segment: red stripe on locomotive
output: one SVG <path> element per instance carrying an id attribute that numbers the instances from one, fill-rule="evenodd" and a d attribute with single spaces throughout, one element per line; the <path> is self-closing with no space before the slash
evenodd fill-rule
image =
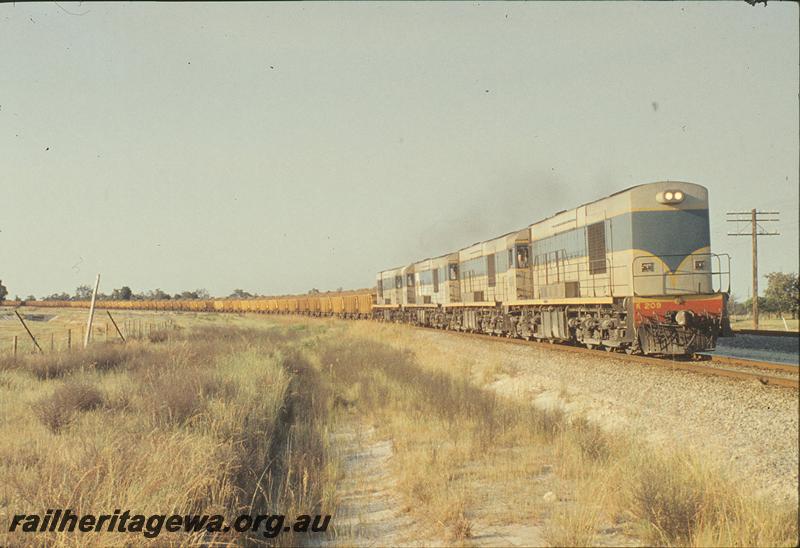
<path id="1" fill-rule="evenodd" d="M 655 316 L 662 320 L 667 312 L 676 312 L 680 310 L 688 310 L 697 315 L 708 314 L 714 316 L 721 316 L 725 305 L 723 294 L 710 296 L 696 297 L 690 296 L 634 299 L 635 324 L 638 325 L 644 322 L 646 317 L 651 318 Z"/>

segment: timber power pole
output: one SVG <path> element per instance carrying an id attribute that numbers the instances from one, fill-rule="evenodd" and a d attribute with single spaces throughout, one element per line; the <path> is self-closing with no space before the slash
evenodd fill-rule
<path id="1" fill-rule="evenodd" d="M 93 318 L 94 317 L 95 303 L 100 280 L 100 275 L 98 272 L 96 279 L 95 285 L 92 294 L 88 318 L 87 322 L 87 326 L 84 339 L 83 344 L 84 349 L 88 347 L 89 342 L 91 338 Z"/>
<path id="2" fill-rule="evenodd" d="M 727 216 L 733 216 L 726 221 L 737 223 L 738 232 L 732 233 L 728 233 L 729 236 L 750 236 L 752 240 L 752 308 L 753 328 L 758 330 L 759 326 L 758 291 L 758 236 L 773 236 L 781 234 L 776 231 L 768 231 L 758 223 L 767 222 L 779 222 L 778 218 L 779 212 L 764 212 L 753 209 L 748 212 L 728 212 Z M 749 224 L 749 233 L 746 230 Z"/>

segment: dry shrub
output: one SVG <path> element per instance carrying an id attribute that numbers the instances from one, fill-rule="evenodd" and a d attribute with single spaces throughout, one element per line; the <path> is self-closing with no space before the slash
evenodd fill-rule
<path id="1" fill-rule="evenodd" d="M 581 451 L 582 455 L 593 461 L 606 461 L 611 455 L 614 442 L 611 440 L 610 435 L 597 424 L 589 421 L 583 417 L 576 417 L 571 422 L 571 429 L 570 433 L 575 440 Z"/>
<path id="2" fill-rule="evenodd" d="M 80 350 L 73 352 L 60 352 L 52 354 L 39 354 L 28 357 L 22 367 L 29 370 L 40 379 L 57 378 L 73 373 L 82 369 L 92 368 L 98 371 L 106 371 L 118 367 L 137 354 L 142 352 L 142 348 L 112 344 L 97 344 L 85 350 Z"/>
<path id="3" fill-rule="evenodd" d="M 632 497 L 636 513 L 652 528 L 651 539 L 659 542 L 687 544 L 702 521 L 713 520 L 713 508 L 708 505 L 709 494 L 704 492 L 697 464 L 674 457 L 668 458 L 659 458 L 642 464 L 635 476 L 632 486 Z"/>
<path id="4" fill-rule="evenodd" d="M 452 540 L 458 541 L 470 538 L 472 535 L 472 524 L 462 513 L 448 523 L 448 537 Z"/>
<path id="5" fill-rule="evenodd" d="M 103 395 L 99 390 L 90 384 L 83 382 L 73 381 L 60 386 L 49 396 L 43 398 L 33 405 L 33 409 L 38 419 L 54 433 L 58 433 L 63 428 L 72 421 L 76 413 L 93 409 L 99 407 L 103 402 Z"/>
<path id="6" fill-rule="evenodd" d="M 646 539 L 655 543 L 675 545 L 718 546 L 797 545 L 798 539 L 797 510 L 787 511 L 767 501 L 746 494 L 747 489 L 726 479 L 723 471 L 714 469 L 697 459 L 676 453 L 655 455 L 644 450 L 629 466 L 634 472 L 629 484 L 630 505 L 635 515 L 644 522 Z"/>

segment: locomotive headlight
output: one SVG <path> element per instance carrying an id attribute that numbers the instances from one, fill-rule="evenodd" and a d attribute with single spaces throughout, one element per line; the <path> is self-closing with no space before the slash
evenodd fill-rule
<path id="1" fill-rule="evenodd" d="M 660 192 L 656 195 L 656 199 L 659 203 L 666 204 L 676 204 L 681 202 L 685 199 L 685 195 L 682 191 L 674 190 L 669 190 Z"/>
<path id="2" fill-rule="evenodd" d="M 679 310 L 675 315 L 675 321 L 678 325 L 682 326 L 686 326 L 690 323 L 692 319 L 692 315 L 691 311 L 685 310 Z"/>

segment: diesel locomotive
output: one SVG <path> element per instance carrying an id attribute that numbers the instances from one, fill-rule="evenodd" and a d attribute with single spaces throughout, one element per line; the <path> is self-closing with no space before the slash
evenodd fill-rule
<path id="1" fill-rule="evenodd" d="M 727 304 L 730 280 L 729 256 L 711 253 L 707 188 L 687 182 L 666 181 L 638 185 L 572 209 L 561 212 L 516 231 L 450 253 L 378 273 L 373 317 L 379 320 L 553 342 L 568 342 L 614 351 L 673 356 L 713 350 L 718 336 L 729 334 Z"/>

